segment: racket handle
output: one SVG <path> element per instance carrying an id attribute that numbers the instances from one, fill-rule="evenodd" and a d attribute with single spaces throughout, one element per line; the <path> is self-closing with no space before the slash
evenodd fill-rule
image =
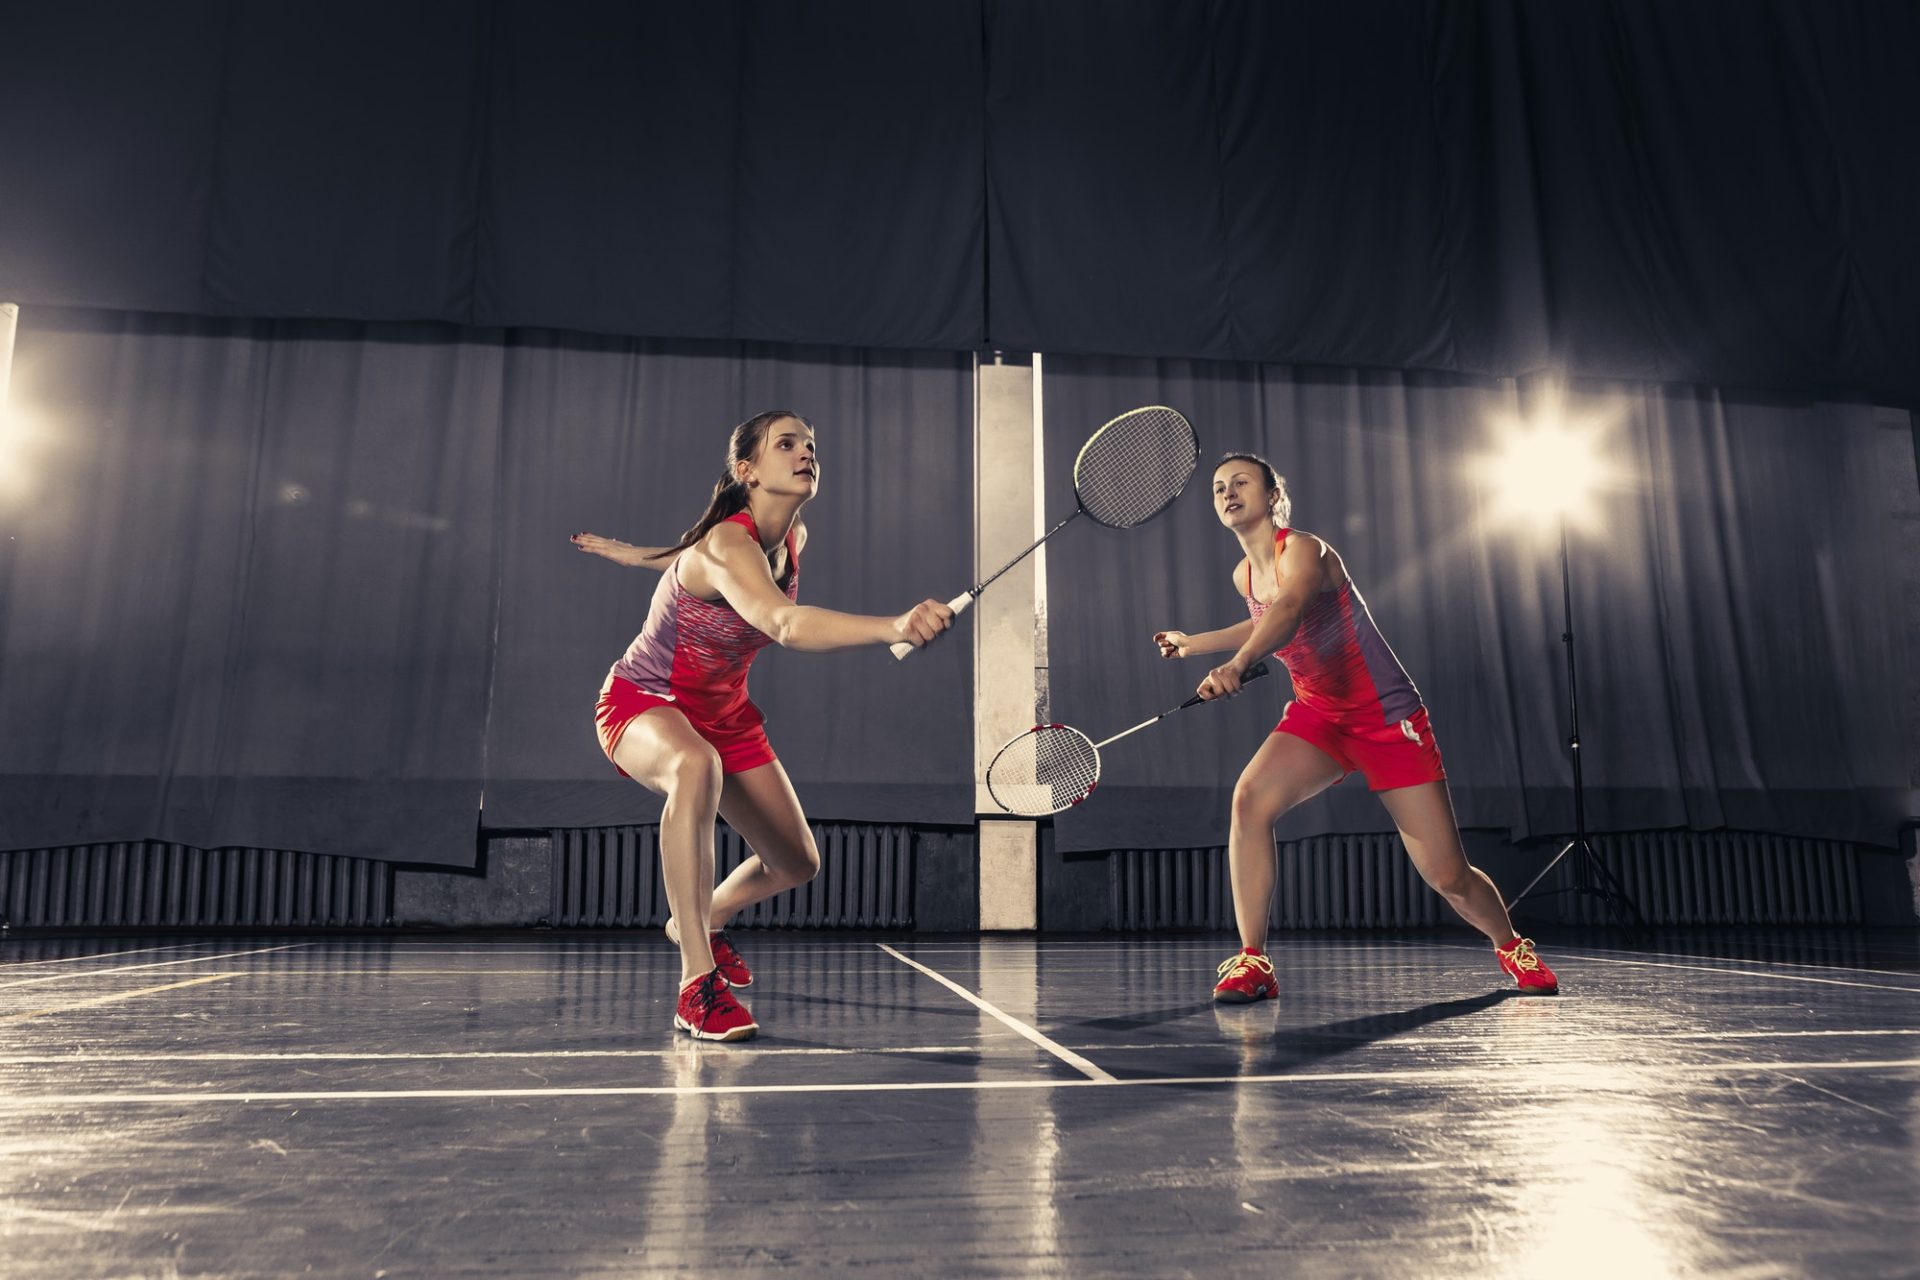
<path id="1" fill-rule="evenodd" d="M 1270 669 L 1264 660 L 1251 666 L 1241 677 L 1242 686 L 1270 674 Z M 1198 705 L 1207 700 L 1196 694 L 1185 702 L 1177 709 L 1182 710 Z"/>
<path id="2" fill-rule="evenodd" d="M 975 591 L 967 591 L 947 602 L 948 607 L 956 616 L 965 611 L 973 602 L 976 597 Z M 916 646 L 905 640 L 890 645 L 890 651 L 896 660 L 903 660 L 915 651 Z"/>

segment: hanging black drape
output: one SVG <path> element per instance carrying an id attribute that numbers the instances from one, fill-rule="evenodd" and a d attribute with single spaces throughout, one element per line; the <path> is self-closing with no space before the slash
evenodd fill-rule
<path id="1" fill-rule="evenodd" d="M 1909 434 L 1862 405 L 1726 399 L 1706 389 L 1582 385 L 1566 397 L 1570 419 L 1604 423 L 1608 454 L 1624 476 L 1571 543 L 1589 822 L 1595 830 L 1732 827 L 1893 844 L 1898 824 L 1918 812 L 1906 778 L 1905 701 L 1915 652 L 1903 625 L 1905 523 L 1916 478 Z M 1228 578 L 1240 551 L 1212 514 L 1207 488 L 1215 458 L 1232 448 L 1262 452 L 1290 482 L 1296 526 L 1322 535 L 1340 551 L 1382 630 L 1428 701 L 1463 824 L 1527 835 L 1572 829 L 1557 542 L 1497 522 L 1472 463 L 1498 441 L 1498 423 L 1530 407 L 1512 384 L 1377 372 L 1299 371 L 1287 367 L 1048 357 L 1045 379 L 1048 475 L 1064 477 L 1087 430 L 1135 403 L 1169 403 L 1188 413 L 1203 437 L 1203 469 L 1171 512 L 1137 532 L 1086 530 L 1054 540 L 1048 557 L 1051 708 L 1055 719 L 1111 731 L 1189 695 L 1211 662 L 1154 660 L 1153 631 L 1221 628 L 1247 616 Z M 1289 696 L 1284 676 L 1110 748 L 1098 799 L 1057 819 L 1060 848 L 1189 847 L 1224 843 L 1231 785 Z M 1283 821 L 1281 834 L 1379 830 L 1386 817 L 1363 783 L 1351 778 Z M 1071 488 L 1048 486 L 1060 515 Z"/>
<path id="2" fill-rule="evenodd" d="M 326 316 L 889 347 L 1140 354 L 1515 375 L 1553 365 L 1573 375 L 1865 394 L 1891 404 L 1920 402 L 1920 254 L 1908 229 L 1920 222 L 1920 7 L 1869 0 L 1606 0 L 1594 3 L 1203 0 L 934 0 L 817 4 L 660 4 L 186 0 L 166 5 L 0 3 L 0 297 L 21 302 L 249 316 Z"/>
<path id="3" fill-rule="evenodd" d="M 961 356 L 559 338 L 417 325 L 208 321 L 34 309 L 23 316 L 14 366 L 14 410 L 0 527 L 0 849 L 155 839 L 205 847 L 238 845 L 470 865 L 478 824 L 532 826 L 638 822 L 657 814 L 657 801 L 611 771 L 593 738 L 591 708 L 604 673 L 642 623 L 655 578 L 575 551 L 566 536 L 582 527 L 654 545 L 671 541 L 705 506 L 731 424 L 764 407 L 791 407 L 816 421 L 823 450 L 823 495 L 809 506 L 804 601 L 888 614 L 965 577 L 970 563 L 970 360 Z M 962 646 L 944 646 L 907 669 L 876 648 L 837 655 L 764 654 L 752 680 L 772 737 L 813 816 L 862 820 L 970 820 L 970 668 Z"/>
<path id="4" fill-rule="evenodd" d="M 1920 42 L 1920 9 L 1882 4 L 1659 3 L 1291 4 L 1070 0 L 996 7 L 990 54 L 989 151 L 993 210 L 989 333 L 999 345 L 1029 350 L 1170 355 L 1513 374 L 1553 364 L 1579 375 L 1774 387 L 1848 386 L 1911 404 L 1920 385 L 1910 354 L 1920 343 L 1920 258 L 1902 229 L 1920 219 L 1920 89 L 1907 68 Z"/>
<path id="5" fill-rule="evenodd" d="M 12 301 L 210 314 L 440 320 L 467 325 L 539 325 L 630 334 L 964 350 L 980 343 L 983 280 L 980 11 L 972 0 L 775 5 L 726 0 L 679 4 L 336 0 L 313 4 L 204 0 L 155 6 L 84 0 L 69 6 L 0 4 L 0 296 Z"/>

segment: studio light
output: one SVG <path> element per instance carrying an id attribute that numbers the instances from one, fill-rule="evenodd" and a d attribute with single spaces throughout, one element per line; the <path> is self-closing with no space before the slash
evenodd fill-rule
<path id="1" fill-rule="evenodd" d="M 1595 527 L 1598 517 L 1597 495 L 1619 484 L 1620 474 L 1605 452 L 1607 421 L 1601 417 L 1569 421 L 1557 396 L 1549 396 L 1539 409 L 1523 418 L 1515 417 L 1495 422 L 1495 448 L 1478 460 L 1477 470 L 1497 520 L 1551 531 L 1563 522 L 1583 531 Z"/>
<path id="2" fill-rule="evenodd" d="M 1618 486 L 1623 475 L 1606 457 L 1607 419 L 1599 417 L 1570 419 L 1558 388 L 1549 388 L 1539 396 L 1531 414 L 1495 422 L 1496 447 L 1475 465 L 1497 521 L 1557 534 L 1562 583 L 1569 750 L 1571 755 L 1575 828 L 1570 840 L 1506 906 L 1511 910 L 1560 862 L 1572 855 L 1572 885 L 1563 891 L 1600 898 L 1613 918 L 1632 931 L 1644 932 L 1644 920 L 1619 881 L 1592 848 L 1587 831 L 1579 720 L 1576 653 L 1571 591 L 1570 528 L 1591 529 L 1599 526 L 1599 494 Z"/>

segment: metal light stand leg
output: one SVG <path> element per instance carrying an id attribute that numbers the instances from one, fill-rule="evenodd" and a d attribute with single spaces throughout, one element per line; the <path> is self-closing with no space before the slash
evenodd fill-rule
<path id="1" fill-rule="evenodd" d="M 1565 646 L 1570 730 L 1568 744 L 1571 753 L 1574 787 L 1575 835 L 1506 906 L 1509 911 L 1525 898 L 1562 860 L 1573 854 L 1571 887 L 1546 893 L 1542 897 L 1563 893 L 1576 893 L 1601 899 L 1613 919 L 1633 934 L 1645 935 L 1646 922 L 1617 877 L 1598 856 L 1589 840 L 1585 820 L 1584 789 L 1578 717 L 1577 674 L 1571 595 L 1568 535 L 1564 518 L 1560 526 L 1560 561 L 1562 574 L 1564 627 L 1562 639 Z"/>

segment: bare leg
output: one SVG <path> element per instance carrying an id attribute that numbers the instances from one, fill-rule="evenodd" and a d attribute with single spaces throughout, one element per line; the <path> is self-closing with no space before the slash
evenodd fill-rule
<path id="1" fill-rule="evenodd" d="M 1460 916 L 1500 947 L 1511 945 L 1515 936 L 1500 893 L 1487 875 L 1467 862 L 1446 783 L 1438 781 L 1379 793 L 1406 845 L 1411 859 L 1424 880 L 1441 895 Z"/>
<path id="2" fill-rule="evenodd" d="M 681 986 L 715 968 L 708 936 L 715 862 L 714 825 L 722 787 L 721 765 L 716 751 L 691 728 L 683 713 L 674 708 L 658 707 L 645 711 L 629 723 L 613 753 L 614 762 L 636 780 L 667 798 L 659 831 L 664 880 L 670 908 L 678 920 L 697 922 L 699 927 L 682 929 L 678 941 L 682 961 Z"/>
<path id="3" fill-rule="evenodd" d="M 779 892 L 810 881 L 820 870 L 821 858 L 807 820 L 783 766 L 778 761 L 726 777 L 719 801 L 719 814 L 746 841 L 752 854 L 714 891 L 711 908 L 712 928 L 721 928 L 740 911 Z"/>
<path id="4" fill-rule="evenodd" d="M 1243 947 L 1264 950 L 1277 868 L 1277 854 L 1272 825 L 1291 808 L 1339 781 L 1344 776 L 1340 765 L 1322 751 L 1290 733 L 1273 732 L 1243 770 L 1234 790 L 1229 842 L 1230 869 L 1236 919 Z"/>

